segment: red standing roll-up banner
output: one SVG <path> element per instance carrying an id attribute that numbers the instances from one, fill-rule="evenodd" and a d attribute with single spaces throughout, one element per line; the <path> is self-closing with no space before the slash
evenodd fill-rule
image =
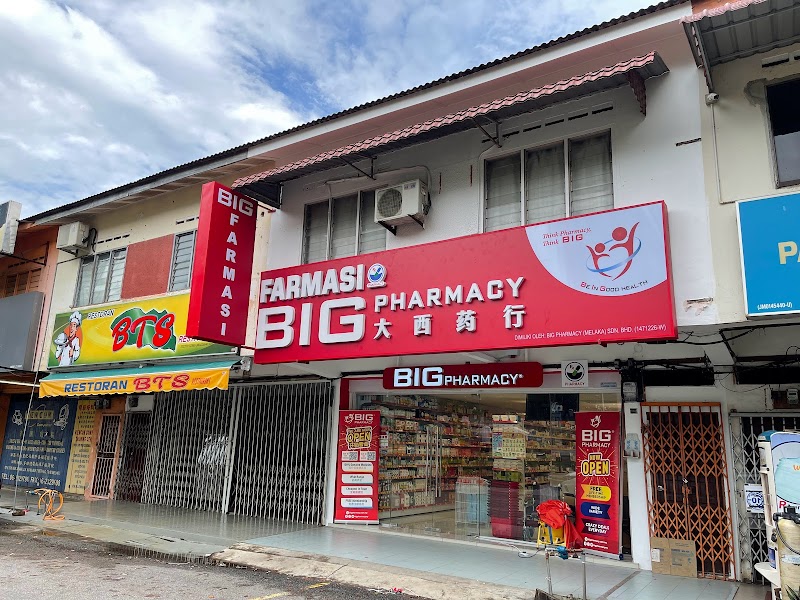
<path id="1" fill-rule="evenodd" d="M 611 211 L 329 261 L 289 267 L 262 273 L 254 362 L 271 363 L 476 351 L 549 346 L 673 339 L 677 336 L 669 263 L 666 207 L 663 201 Z"/>
<path id="2" fill-rule="evenodd" d="M 341 410 L 339 414 L 339 421 L 337 451 L 337 467 L 334 521 L 340 523 L 349 522 L 370 523 L 377 524 L 379 519 L 378 515 L 379 485 L 378 481 L 379 463 L 380 412 L 367 410 Z"/>
<path id="3" fill-rule="evenodd" d="M 622 521 L 620 443 L 621 418 L 618 412 L 579 412 L 575 414 L 576 428 L 576 518 L 578 530 L 583 537 L 585 551 L 617 559 L 621 559 L 621 525 Z"/>
<path id="4" fill-rule="evenodd" d="M 216 182 L 210 182 L 202 186 L 200 213 L 195 248 L 186 331 L 188 337 L 240 347 L 245 344 L 257 218 L 257 201 L 234 192 L 229 188 Z"/>

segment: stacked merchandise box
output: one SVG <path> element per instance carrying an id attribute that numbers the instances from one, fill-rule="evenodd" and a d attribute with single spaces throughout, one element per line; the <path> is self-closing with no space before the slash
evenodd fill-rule
<path id="1" fill-rule="evenodd" d="M 494 415 L 492 430 L 493 479 L 491 485 L 489 510 L 491 523 L 492 535 L 496 537 L 515 539 L 523 539 L 525 516 L 525 460 L 527 435 L 524 428 L 519 422 L 519 415 Z"/>

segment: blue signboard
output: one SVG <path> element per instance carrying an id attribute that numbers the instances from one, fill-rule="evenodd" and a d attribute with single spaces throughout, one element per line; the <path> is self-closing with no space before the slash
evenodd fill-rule
<path id="1" fill-rule="evenodd" d="M 752 316 L 800 313 L 800 193 L 764 199 L 737 203 L 745 298 L 746 314 Z"/>
<path id="2" fill-rule="evenodd" d="M 34 399 L 28 412 L 28 398 L 11 400 L 0 462 L 0 477 L 4 486 L 13 485 L 16 480 L 20 487 L 31 488 L 43 487 L 63 491 L 66 483 L 66 478 L 78 400 L 74 399 Z M 22 441 L 24 429 L 25 435 L 24 445 Z M 27 415 L 27 430 L 24 428 Z"/>

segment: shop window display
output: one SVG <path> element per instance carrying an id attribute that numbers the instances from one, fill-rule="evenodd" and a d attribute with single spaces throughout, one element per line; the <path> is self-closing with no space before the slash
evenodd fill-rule
<path id="1" fill-rule="evenodd" d="M 537 540 L 538 518 L 535 507 L 546 500 L 560 499 L 575 507 L 575 411 L 580 410 L 621 410 L 618 394 L 559 394 L 357 395 L 355 408 L 379 410 L 381 414 L 381 434 L 379 480 L 379 505 L 381 525 L 415 533 L 462 539 L 478 537 L 490 537 L 528 541 Z"/>

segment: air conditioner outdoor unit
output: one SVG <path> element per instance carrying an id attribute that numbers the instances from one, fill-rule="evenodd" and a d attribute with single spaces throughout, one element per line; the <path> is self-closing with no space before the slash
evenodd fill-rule
<path id="1" fill-rule="evenodd" d="M 413 180 L 396 185 L 376 190 L 375 201 L 375 222 L 394 225 L 410 222 L 421 223 L 429 211 L 430 203 L 427 187 L 421 180 Z"/>
<path id="2" fill-rule="evenodd" d="M 89 228 L 85 223 L 79 222 L 72 222 L 59 227 L 56 245 L 58 249 L 73 253 L 88 250 L 88 234 Z"/>

